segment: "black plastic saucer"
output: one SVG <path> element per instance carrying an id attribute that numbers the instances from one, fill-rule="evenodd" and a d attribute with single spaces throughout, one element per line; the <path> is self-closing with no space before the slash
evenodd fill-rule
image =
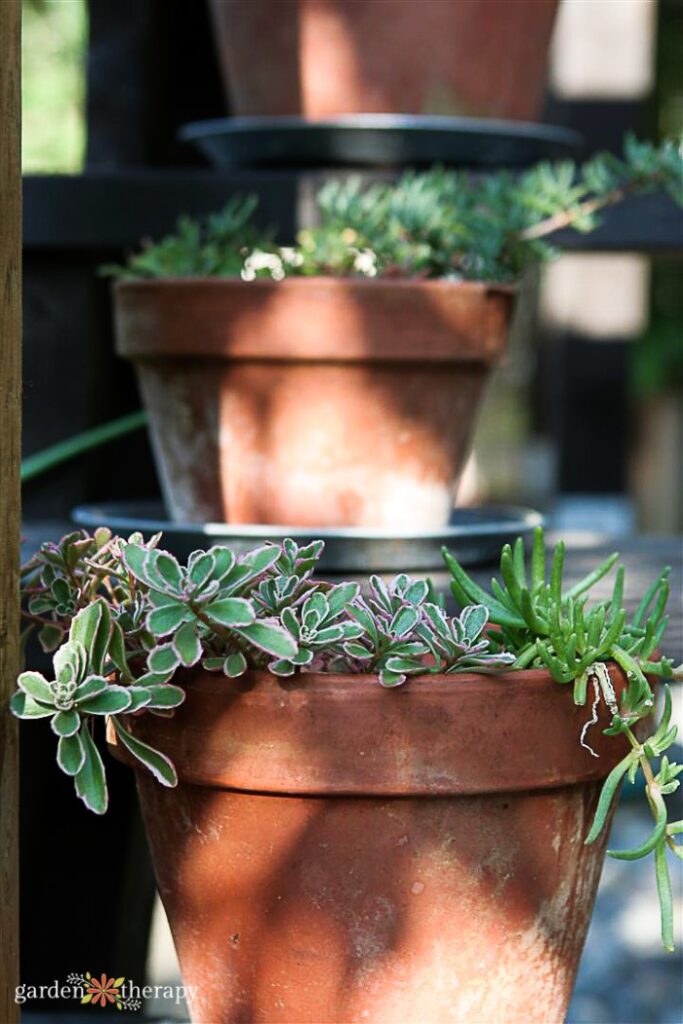
<path id="1" fill-rule="evenodd" d="M 403 532 L 390 534 L 385 531 L 361 528 L 330 529 L 289 527 L 285 525 L 253 525 L 210 523 L 178 523 L 167 520 L 161 504 L 150 502 L 114 502 L 98 505 L 78 506 L 71 515 L 77 525 L 92 529 L 103 525 L 124 536 L 138 530 L 147 537 L 159 532 L 163 532 L 162 546 L 184 560 L 193 550 L 219 544 L 229 546 L 239 552 L 267 541 L 277 542 L 292 536 L 300 545 L 317 538 L 325 539 L 325 548 L 319 567 L 330 573 L 355 573 L 428 570 L 444 569 L 441 548 L 445 544 L 464 565 L 486 564 L 497 561 L 502 544 L 513 541 L 517 536 L 528 537 L 544 519 L 537 511 L 513 506 L 488 506 L 454 509 L 449 526 L 433 532 Z"/>
<path id="2" fill-rule="evenodd" d="M 455 167 L 488 169 L 501 167 L 522 168 L 543 160 L 554 160 L 571 157 L 581 144 L 581 136 L 568 129 L 534 123 L 457 117 L 392 114 L 358 114 L 314 122 L 297 116 L 224 118 L 190 123 L 180 128 L 179 139 L 195 145 L 214 166 L 223 169 L 250 168 L 395 167 L 427 167 L 436 163 Z"/>

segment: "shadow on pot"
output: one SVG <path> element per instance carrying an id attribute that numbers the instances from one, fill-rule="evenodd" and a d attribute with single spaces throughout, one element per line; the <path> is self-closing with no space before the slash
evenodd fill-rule
<path id="1" fill-rule="evenodd" d="M 279 282 L 205 279 L 121 282 L 115 288 L 118 352 L 135 361 L 167 504 L 173 519 L 329 527 L 350 526 L 433 529 L 447 523 L 457 480 L 464 465 L 485 380 L 504 349 L 514 299 L 512 288 L 442 280 L 348 280 L 328 278 L 294 278 Z"/>
<path id="2" fill-rule="evenodd" d="M 175 759 L 182 782 L 177 790 L 165 790 L 144 773 L 137 780 L 158 878 L 186 982 L 198 990 L 192 1007 L 195 1020 L 232 1021 L 446 1020 L 453 1016 L 464 1022 L 564 1019 L 600 875 L 604 843 L 584 846 L 602 780 L 623 753 L 622 744 L 594 731 L 598 760 L 578 745 L 586 709 L 576 708 L 544 672 L 534 671 L 509 677 L 431 677 L 389 694 L 366 676 L 310 676 L 284 683 L 257 672 L 240 683 L 192 672 L 186 702 L 172 720 L 135 719 L 135 731 Z M 615 669 L 613 680 L 619 690 L 624 682 Z"/>

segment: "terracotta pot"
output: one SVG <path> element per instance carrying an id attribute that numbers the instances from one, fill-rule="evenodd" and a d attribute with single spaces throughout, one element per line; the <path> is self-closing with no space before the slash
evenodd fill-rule
<path id="1" fill-rule="evenodd" d="M 557 6 L 557 0 L 351 0 L 211 0 L 217 46 L 230 110 L 239 115 L 298 114 L 316 119 L 341 114 L 381 112 L 467 115 L 528 120 L 537 119 L 544 92 L 547 53 Z"/>
<path id="2" fill-rule="evenodd" d="M 294 278 L 281 282 L 226 279 L 192 279 L 118 283 L 115 290 L 117 349 L 135 362 L 169 512 L 175 520 L 269 523 L 318 527 L 362 526 L 392 529 L 435 529 L 447 523 L 456 482 L 465 460 L 486 377 L 504 349 L 514 293 L 507 287 L 440 281 L 362 281 L 328 278 Z"/>
<path id="3" fill-rule="evenodd" d="M 136 775 L 160 893 L 168 915 L 186 986 L 197 986 L 190 1010 L 197 1024 L 337 1022 L 367 1024 L 558 1022 L 564 1020 L 593 904 L 605 843 L 584 846 L 602 780 L 626 751 L 625 739 L 604 737 L 605 712 L 588 734 L 598 758 L 579 745 L 581 728 L 591 712 L 573 706 L 571 692 L 538 669 L 495 677 L 476 675 L 425 677 L 394 691 L 384 691 L 373 677 L 306 675 L 287 682 L 259 672 L 235 682 L 196 671 L 184 674 L 188 700 L 171 720 L 140 716 L 130 721 L 136 734 L 172 756 L 182 781 L 176 791 L 163 788 L 144 770 Z M 626 682 L 614 665 L 610 673 L 618 695 Z"/>

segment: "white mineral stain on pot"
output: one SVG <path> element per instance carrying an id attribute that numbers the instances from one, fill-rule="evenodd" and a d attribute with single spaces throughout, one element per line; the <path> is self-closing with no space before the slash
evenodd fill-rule
<path id="1" fill-rule="evenodd" d="M 381 497 L 377 499 L 374 518 L 384 526 L 396 529 L 410 529 L 423 530 L 438 529 L 447 521 L 453 499 L 453 490 L 450 481 L 426 480 L 410 473 L 404 475 L 396 473 L 387 475 L 383 480 Z"/>
<path id="2" fill-rule="evenodd" d="M 417 881 L 412 884 L 411 891 L 413 895 L 420 895 L 424 891 L 425 887 L 424 883 Z"/>

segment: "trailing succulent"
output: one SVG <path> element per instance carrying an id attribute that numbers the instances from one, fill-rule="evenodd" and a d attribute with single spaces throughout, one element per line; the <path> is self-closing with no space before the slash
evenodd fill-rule
<path id="1" fill-rule="evenodd" d="M 630 619 L 623 607 L 624 569 L 618 567 L 610 596 L 588 603 L 589 592 L 615 567 L 615 554 L 570 588 L 563 587 L 564 545 L 557 544 L 548 567 L 543 531 L 537 529 L 529 564 L 521 540 L 502 549 L 499 579 L 487 591 L 474 582 L 445 548 L 444 553 L 460 615 L 449 616 L 430 582 L 399 575 L 389 582 L 372 575 L 365 588 L 355 582 L 329 583 L 313 577 L 324 542 L 268 544 L 238 556 L 225 546 L 192 553 L 184 566 L 158 546 L 160 534 L 145 543 L 139 533 L 123 539 L 102 528 L 91 535 L 81 530 L 44 546 L 22 569 L 23 616 L 46 652 L 54 651 L 53 680 L 31 670 L 21 673 L 11 707 L 20 719 L 49 718 L 58 740 L 57 763 L 74 781 L 77 794 L 95 813 L 104 813 L 108 801 L 104 765 L 93 736 L 96 719 L 108 716 L 119 742 L 166 786 L 176 785 L 175 767 L 167 757 L 132 735 L 129 716 L 135 714 L 171 715 L 184 699 L 181 669 L 197 666 L 234 678 L 256 668 L 284 677 L 310 672 L 353 672 L 391 689 L 416 676 L 421 686 L 431 674 L 512 671 L 532 667 L 545 668 L 559 684 L 571 684 L 576 705 L 593 705 L 580 742 L 590 751 L 587 735 L 602 700 L 611 714 L 607 735 L 624 734 L 632 749 L 607 777 L 586 843 L 593 843 L 606 825 L 612 801 L 623 778 L 633 783 L 641 772 L 655 824 L 651 836 L 636 850 L 610 852 L 615 858 L 636 859 L 654 853 L 665 948 L 673 949 L 672 898 L 666 851 L 683 858 L 674 837 L 683 831 L 683 821 L 669 822 L 664 797 L 677 791 L 683 767 L 668 760 L 667 752 L 676 739 L 668 687 L 664 687 L 664 712 L 648 741 L 638 739 L 635 723 L 653 714 L 654 700 L 648 677 L 676 677 L 682 672 L 656 653 L 667 623 L 668 568 L 655 580 Z M 617 662 L 629 682 L 618 703 L 606 663 Z"/>
<path id="2" fill-rule="evenodd" d="M 627 136 L 622 160 L 609 153 L 598 154 L 579 168 L 571 161 L 541 164 L 519 175 L 503 171 L 479 175 L 436 168 L 425 173 L 406 172 L 395 184 L 377 183 L 365 188 L 358 179 L 328 183 L 317 196 L 319 226 L 300 232 L 295 247 L 280 247 L 274 243 L 274 231 L 258 231 L 251 220 L 257 203 L 256 197 L 233 197 L 223 210 L 201 221 L 181 217 L 175 233 L 156 243 L 148 243 L 123 266 L 106 266 L 102 272 L 127 280 L 173 277 L 240 276 L 245 282 L 261 278 L 280 280 L 288 276 L 416 277 L 503 282 L 516 280 L 528 266 L 553 258 L 557 252 L 544 238 L 566 226 L 585 233 L 597 227 L 599 212 L 631 195 L 663 188 L 683 206 L 683 160 L 680 147 L 670 140 L 659 147 Z"/>
<path id="3" fill-rule="evenodd" d="M 445 548 L 443 554 L 452 576 L 451 588 L 456 601 L 464 605 L 476 601 L 488 610 L 491 627 L 488 633 L 493 649 L 515 654 L 513 670 L 534 667 L 546 668 L 558 684 L 573 684 L 573 701 L 582 707 L 591 698 L 593 711 L 584 729 L 583 746 L 588 728 L 597 721 L 596 708 L 602 699 L 612 715 L 607 735 L 625 735 L 632 749 L 606 778 L 586 844 L 596 841 L 608 821 L 610 808 L 624 777 L 633 785 L 640 773 L 644 779 L 646 796 L 654 819 L 653 832 L 639 848 L 607 852 L 616 859 L 635 860 L 653 853 L 661 914 L 662 941 L 667 950 L 673 950 L 673 906 L 671 881 L 666 858 L 667 848 L 683 861 L 683 847 L 675 842 L 674 836 L 683 832 L 683 821 L 669 822 L 664 797 L 677 791 L 683 766 L 669 761 L 666 753 L 676 741 L 677 727 L 671 724 L 671 697 L 668 685 L 664 687 L 664 706 L 660 720 L 649 739 L 640 742 L 633 729 L 637 722 L 654 714 L 654 698 L 648 677 L 681 678 L 683 666 L 675 669 L 671 661 L 656 654 L 668 622 L 665 612 L 669 591 L 668 568 L 651 584 L 630 620 L 623 606 L 624 567 L 618 567 L 610 596 L 587 605 L 589 593 L 613 568 L 619 555 L 611 555 L 578 583 L 565 590 L 563 586 L 564 543 L 558 543 L 553 552 L 548 573 L 543 530 L 536 530 L 529 566 L 521 539 L 501 550 L 500 581 L 494 578 L 488 591 L 477 585 Z M 625 672 L 629 684 L 618 705 L 607 668 L 607 661 L 616 662 Z"/>

